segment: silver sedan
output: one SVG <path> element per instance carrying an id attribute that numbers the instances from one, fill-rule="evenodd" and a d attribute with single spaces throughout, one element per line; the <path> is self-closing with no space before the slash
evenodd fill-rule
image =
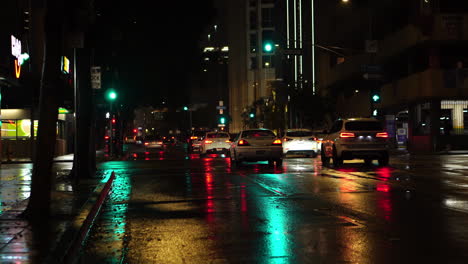
<path id="1" fill-rule="evenodd" d="M 231 144 L 230 149 L 230 153 L 231 165 L 240 165 L 244 161 L 268 161 L 269 165 L 273 165 L 275 161 L 277 166 L 281 166 L 283 159 L 282 141 L 274 133 L 274 132 L 268 129 L 250 129 L 241 131 Z"/>

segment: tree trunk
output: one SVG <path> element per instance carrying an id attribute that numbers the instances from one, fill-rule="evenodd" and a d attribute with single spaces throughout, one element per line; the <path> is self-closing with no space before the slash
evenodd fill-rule
<path id="1" fill-rule="evenodd" d="M 45 25 L 45 39 L 44 62 L 41 80 L 39 104 L 39 121 L 38 134 L 36 144 L 36 150 L 37 154 L 33 166 L 31 189 L 31 194 L 26 212 L 26 216 L 36 219 L 50 216 L 50 208 L 52 181 L 52 167 L 55 150 L 56 140 L 56 127 L 58 112 L 58 96 L 61 87 L 60 72 L 61 43 L 62 21 L 61 16 L 63 10 L 61 0 L 48 0 L 46 8 Z"/>

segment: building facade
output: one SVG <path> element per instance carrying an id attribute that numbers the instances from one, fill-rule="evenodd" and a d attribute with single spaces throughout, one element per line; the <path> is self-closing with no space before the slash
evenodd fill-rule
<path id="1" fill-rule="evenodd" d="M 321 93 L 336 98 L 337 115 L 342 117 L 374 115 L 384 120 L 390 133 L 400 145 L 406 146 L 413 151 L 436 151 L 452 149 L 468 149 L 468 119 L 468 89 L 466 64 L 468 63 L 468 53 L 465 47 L 468 42 L 468 3 L 464 1 L 440 0 L 427 1 L 423 0 L 411 1 L 381 1 L 377 7 L 366 4 L 347 7 L 351 12 L 345 13 L 344 17 L 347 21 L 361 21 L 361 26 L 367 22 L 368 34 L 362 35 L 362 52 L 345 57 L 336 62 L 331 54 L 320 54 L 318 61 L 318 86 L 322 88 Z M 338 35 L 346 34 L 345 29 L 363 32 L 359 28 L 359 22 L 355 22 L 355 28 L 344 27 L 334 33 Z M 341 44 L 352 44 L 353 39 L 349 39 Z"/>

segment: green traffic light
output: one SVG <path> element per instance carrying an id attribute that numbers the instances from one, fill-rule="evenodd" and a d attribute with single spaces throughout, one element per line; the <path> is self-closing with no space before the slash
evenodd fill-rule
<path id="1" fill-rule="evenodd" d="M 380 96 L 376 94 L 375 95 L 374 94 L 372 98 L 374 102 L 376 102 L 380 101 Z"/>
<path id="2" fill-rule="evenodd" d="M 225 124 L 225 119 L 226 118 L 222 117 L 220 119 L 220 124 Z"/>
<path id="3" fill-rule="evenodd" d="M 108 100 L 113 101 L 117 99 L 117 93 L 113 90 L 108 90 L 107 92 L 107 96 Z"/>
<path id="4" fill-rule="evenodd" d="M 272 52 L 273 50 L 273 44 L 268 42 L 264 44 L 264 51 L 267 52 Z"/>
<path id="5" fill-rule="evenodd" d="M 250 113 L 249 117 L 252 118 L 256 117 L 255 116 L 255 114 L 254 113 Z"/>
<path id="6" fill-rule="evenodd" d="M 184 106 L 183 109 L 184 111 L 188 111 L 188 107 L 186 106 Z"/>

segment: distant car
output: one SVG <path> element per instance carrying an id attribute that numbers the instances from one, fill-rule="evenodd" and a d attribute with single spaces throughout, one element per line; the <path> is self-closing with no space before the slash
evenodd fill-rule
<path id="1" fill-rule="evenodd" d="M 308 129 L 287 129 L 282 139 L 283 152 L 286 156 L 286 154 L 304 154 L 308 156 L 311 156 L 315 158 L 318 154 L 319 150 L 318 146 L 317 139 L 312 131 Z"/>
<path id="2" fill-rule="evenodd" d="M 193 131 L 188 141 L 188 148 L 189 152 L 199 152 L 200 150 L 201 143 L 203 139 L 203 138 L 208 131 L 204 130 L 197 130 Z"/>
<path id="3" fill-rule="evenodd" d="M 144 146 L 146 150 L 157 149 L 161 149 L 164 147 L 162 138 L 158 136 L 146 136 L 144 140 Z"/>
<path id="4" fill-rule="evenodd" d="M 136 140 L 134 136 L 126 136 L 124 139 L 124 143 L 127 144 L 135 144 L 136 142 Z"/>
<path id="5" fill-rule="evenodd" d="M 230 145 L 230 159 L 232 165 L 241 165 L 243 161 L 268 161 L 269 165 L 273 165 L 276 161 L 276 166 L 282 166 L 283 158 L 282 143 L 281 139 L 276 136 L 274 132 L 268 129 L 248 129 L 240 132 Z"/>
<path id="6" fill-rule="evenodd" d="M 209 153 L 228 153 L 229 151 L 231 140 L 230 142 L 230 137 L 229 133 L 225 132 L 207 132 L 201 142 L 200 149 L 200 154 L 203 155 Z"/>
<path id="7" fill-rule="evenodd" d="M 163 139 L 163 143 L 166 144 L 175 144 L 176 140 L 174 136 L 164 136 Z"/>
<path id="8" fill-rule="evenodd" d="M 330 130 L 323 138 L 321 155 L 322 161 L 325 166 L 329 165 L 331 157 L 335 166 L 339 166 L 343 164 L 343 160 L 360 159 L 364 159 L 366 164 L 371 164 L 373 159 L 377 159 L 380 166 L 386 166 L 389 162 L 389 154 L 388 143 L 389 135 L 384 129 L 382 124 L 379 120 L 372 118 L 350 118 L 346 119 L 341 119 L 336 121 Z"/>
<path id="9" fill-rule="evenodd" d="M 139 136 L 136 136 L 135 139 L 135 144 L 140 145 L 142 145 L 144 140 L 143 141 L 143 137 Z"/>

